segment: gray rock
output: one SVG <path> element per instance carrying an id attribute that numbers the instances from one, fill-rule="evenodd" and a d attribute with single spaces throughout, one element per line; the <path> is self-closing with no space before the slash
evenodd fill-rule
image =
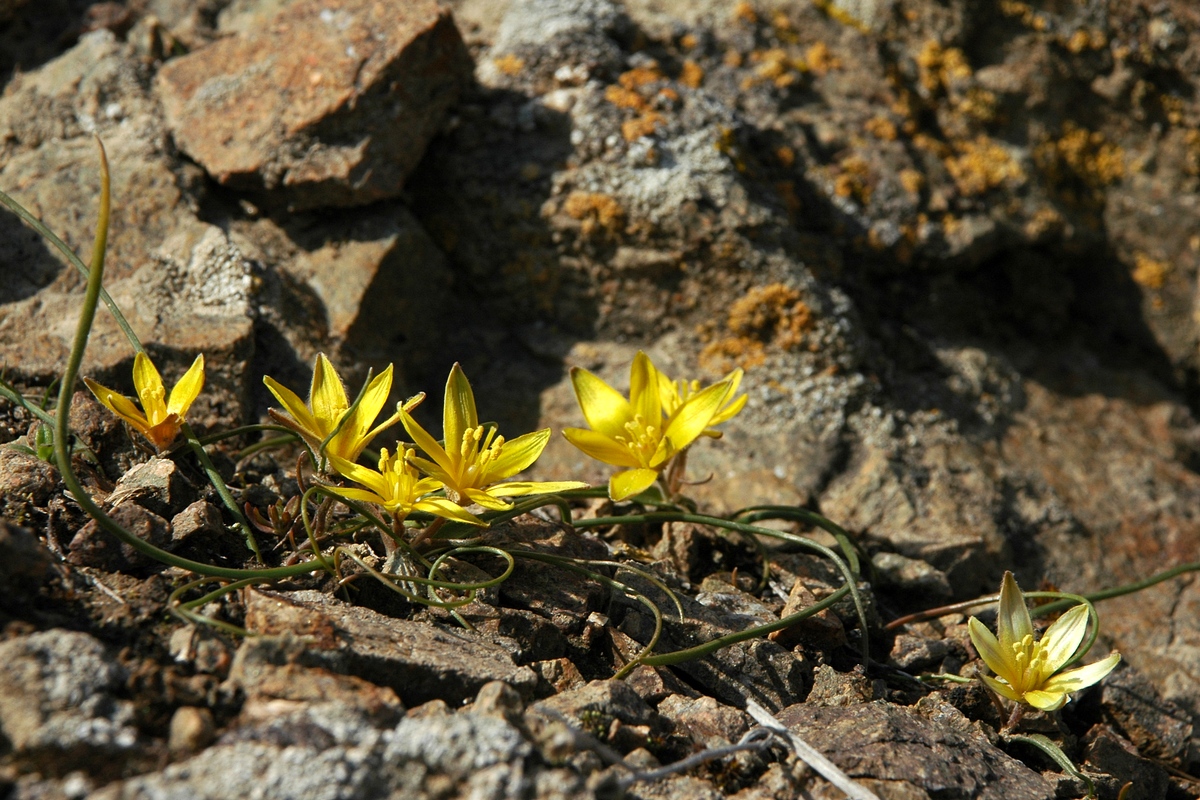
<path id="1" fill-rule="evenodd" d="M 134 707 L 128 700 L 119 699 L 127 673 L 103 644 L 85 633 L 54 629 L 11 639 L 0 644 L 0 658 L 6 666 L 0 677 L 0 729 L 18 762 L 47 773 L 63 774 L 78 765 L 81 759 L 106 759 L 117 772 L 121 763 L 133 757 L 142 746 L 134 722 Z"/>
<path id="2" fill-rule="evenodd" d="M 69 563 L 103 569 L 107 571 L 135 574 L 154 568 L 161 568 L 161 563 L 118 539 L 112 534 L 100 527 L 96 520 L 89 520 L 69 542 L 67 559 Z M 109 514 L 110 518 L 131 534 L 162 550 L 172 545 L 171 522 L 140 506 L 130 504 L 118 507 Z"/>
<path id="3" fill-rule="evenodd" d="M 1000 800 L 1049 800 L 1056 795 L 1047 782 L 1037 773 L 993 746 L 978 728 L 953 707 L 929 697 L 913 707 L 893 706 L 880 701 L 837 707 L 824 707 L 805 704 L 788 707 L 778 714 L 780 720 L 856 780 L 883 796 L 922 796 L 917 793 L 948 798 Z"/>
<path id="4" fill-rule="evenodd" d="M 8 602 L 25 597 L 44 582 L 53 561 L 53 556 L 33 531 L 0 517 L 0 595 Z"/>
<path id="5" fill-rule="evenodd" d="M 298 208 L 357 205 L 397 196 L 469 72 L 470 62 L 449 14 L 430 1 L 406 3 L 402 8 L 387 8 L 363 1 L 342 4 L 336 9 L 303 0 L 285 6 L 270 21 L 168 62 L 158 74 L 156 85 L 175 143 L 220 183 L 242 190 L 266 191 Z"/>

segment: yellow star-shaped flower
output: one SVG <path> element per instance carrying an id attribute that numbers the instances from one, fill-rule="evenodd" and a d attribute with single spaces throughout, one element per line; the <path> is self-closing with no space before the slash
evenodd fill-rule
<path id="1" fill-rule="evenodd" d="M 324 354 L 317 354 L 307 405 L 293 392 L 268 376 L 264 376 L 264 384 L 283 406 L 286 413 L 270 410 L 272 417 L 301 436 L 318 455 L 335 456 L 350 462 L 355 461 L 369 442 L 378 434 L 400 421 L 400 410 L 377 426 L 371 427 L 384 406 L 391 391 L 393 369 L 391 364 L 367 385 L 361 400 L 349 416 L 351 404 L 340 377 Z M 424 397 L 418 395 L 404 402 L 404 408 L 411 411 Z M 322 454 L 320 447 L 329 438 Z"/>
<path id="2" fill-rule="evenodd" d="M 339 474 L 366 488 L 330 487 L 330 491 L 348 499 L 378 504 L 402 521 L 412 510 L 423 511 L 441 517 L 477 525 L 486 524 L 447 498 L 429 496 L 442 488 L 442 483 L 432 478 L 423 478 L 407 461 L 413 454 L 413 450 L 398 449 L 393 456 L 385 447 L 381 452 L 378 472 L 338 457 L 330 455 L 330 463 Z"/>
<path id="3" fill-rule="evenodd" d="M 472 388 L 457 362 L 450 372 L 445 390 L 443 423 L 445 442 L 444 446 L 416 422 L 404 408 L 400 412 L 403 425 L 416 444 L 430 458 L 410 457 L 409 461 L 423 472 L 443 484 L 450 499 L 456 502 L 473 502 L 488 509 L 503 510 L 512 506 L 502 498 L 558 492 L 587 487 L 586 483 L 576 481 L 542 482 L 505 480 L 531 466 L 544 450 L 550 435 L 550 428 L 523 435 L 509 441 L 498 435 L 495 427 L 483 426 L 479 424 Z"/>
<path id="4" fill-rule="evenodd" d="M 1074 656 L 1085 635 L 1088 618 L 1088 607 L 1081 604 L 1070 609 L 1051 625 L 1040 640 L 1036 640 L 1024 597 L 1011 572 L 1006 572 L 1001 586 L 997 626 L 999 637 L 994 635 L 975 616 L 969 619 L 969 636 L 980 656 L 996 677 L 983 676 L 983 681 L 996 693 L 1008 699 L 1046 711 L 1056 710 L 1067 702 L 1069 694 L 1101 681 L 1120 661 L 1119 653 L 1114 652 L 1106 658 L 1086 666 L 1060 671 Z"/>
<path id="5" fill-rule="evenodd" d="M 675 385 L 658 371 L 644 352 L 639 351 L 632 362 L 630 376 L 630 396 L 628 400 L 601 379 L 585 369 L 576 367 L 571 370 L 571 379 L 582 412 L 591 429 L 567 428 L 562 433 L 576 447 L 593 458 L 625 469 L 610 477 L 609 495 L 615 502 L 636 495 L 650 487 L 670 461 L 681 453 L 716 422 L 725 421 L 741 410 L 745 397 L 733 398 L 742 372 L 737 370 L 725 379 L 701 390 L 689 384 Z"/>
<path id="6" fill-rule="evenodd" d="M 131 399 L 88 378 L 83 381 L 100 402 L 141 433 L 160 451 L 168 447 L 177 437 L 190 407 L 204 386 L 204 356 L 199 355 L 185 374 L 173 388 L 168 399 L 160 373 L 145 352 L 140 352 L 134 357 L 133 382 L 141 407 L 140 411 Z"/>

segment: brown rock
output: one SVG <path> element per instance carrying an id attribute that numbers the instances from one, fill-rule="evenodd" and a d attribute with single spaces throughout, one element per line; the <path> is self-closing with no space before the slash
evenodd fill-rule
<path id="1" fill-rule="evenodd" d="M 470 71 L 470 62 L 449 13 L 430 0 L 385 5 L 368 0 L 345 0 L 336 4 L 299 0 L 253 32 L 229 37 L 164 65 L 155 83 L 177 145 L 222 183 L 240 189 L 273 191 L 296 207 L 359 205 L 397 195 Z"/>
<path id="2" fill-rule="evenodd" d="M 68 546 L 67 561 L 72 564 L 95 567 L 113 572 L 140 573 L 160 563 L 118 539 L 112 534 L 101 528 L 95 520 L 91 520 L 75 535 Z M 159 548 L 168 548 L 171 543 L 170 523 L 165 519 L 141 506 L 131 504 L 117 507 L 109 513 L 110 518 L 135 536 Z"/>

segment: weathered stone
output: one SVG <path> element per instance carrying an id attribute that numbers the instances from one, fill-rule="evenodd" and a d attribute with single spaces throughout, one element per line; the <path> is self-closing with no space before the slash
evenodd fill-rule
<path id="1" fill-rule="evenodd" d="M 187 542 L 195 537 L 213 538 L 221 536 L 225 531 L 220 511 L 213 504 L 203 500 L 199 500 L 187 506 L 171 519 L 172 540 L 177 543 Z"/>
<path id="2" fill-rule="evenodd" d="M 1131 800 L 1146 800 L 1166 796 L 1169 780 L 1167 772 L 1159 765 L 1140 756 L 1134 745 L 1107 726 L 1097 724 L 1089 731 L 1085 740 L 1084 764 L 1104 774 L 1100 782 L 1100 790 L 1117 791 L 1127 782 L 1133 784 L 1127 796 Z"/>
<path id="3" fill-rule="evenodd" d="M 297 207 L 354 206 L 397 195 L 470 71 L 470 63 L 449 13 L 430 0 L 388 7 L 361 0 L 349 0 L 331 8 L 315 1 L 301 0 L 284 7 L 272 20 L 253 30 L 221 39 L 195 52 L 168 62 L 158 74 L 156 87 L 176 144 L 219 182 L 238 189 L 268 191 Z"/>
<path id="4" fill-rule="evenodd" d="M 568 690 L 531 706 L 527 714 L 555 720 L 564 718 L 578 730 L 622 750 L 629 750 L 643 743 L 651 733 L 664 733 L 668 725 L 637 693 L 620 681 L 590 681 L 583 686 Z"/>
<path id="5" fill-rule="evenodd" d="M 0 518 L 0 603 L 8 603 L 35 589 L 46 579 L 48 570 L 53 562 L 52 554 L 31 530 Z"/>
<path id="6" fill-rule="evenodd" d="M 528 694 L 536 684 L 536 675 L 526 667 L 517 667 L 502 648 L 474 640 L 463 633 L 440 630 L 420 623 L 386 617 L 367 609 L 349 605 L 315 591 L 282 593 L 251 590 L 247 603 L 247 627 L 257 633 L 310 635 L 316 638 L 300 659 L 302 663 L 356 676 L 394 690 L 408 706 L 439 698 L 454 702 L 472 698 L 485 683 L 498 679 Z"/>
<path id="7" fill-rule="evenodd" d="M 174 461 L 166 458 L 152 458 L 131 468 L 123 474 L 106 501 L 108 508 L 112 510 L 126 503 L 133 503 L 162 516 L 170 516 L 190 501 L 194 493 Z"/>
<path id="8" fill-rule="evenodd" d="M 161 563 L 130 546 L 99 526 L 95 520 L 90 520 L 72 539 L 68 546 L 67 561 L 76 565 L 96 567 L 107 571 L 137 574 L 152 568 Z M 113 509 L 109 515 L 111 519 L 135 536 L 160 549 L 168 549 L 171 545 L 171 527 L 167 520 L 140 506 L 129 504 Z"/>
<path id="9" fill-rule="evenodd" d="M 777 715 L 783 723 L 850 775 L 882 796 L 922 796 L 911 792 L 924 792 L 926 796 L 988 800 L 1050 800 L 1055 793 L 1042 777 L 992 745 L 979 729 L 952 707 L 933 698 L 920 701 L 915 707 L 899 707 L 879 701 L 839 707 L 795 705 L 785 709 Z"/>
<path id="10" fill-rule="evenodd" d="M 0 643 L 0 658 L 6 666 L 0 675 L 0 730 L 19 761 L 46 772 L 62 774 L 76 766 L 81 758 L 105 758 L 116 768 L 140 747 L 132 703 L 119 697 L 127 674 L 101 642 L 84 633 L 55 629 L 23 636 Z"/>
<path id="11" fill-rule="evenodd" d="M 952 589 L 944 573 L 924 561 L 908 558 L 897 553 L 880 552 L 872 556 L 872 563 L 880 588 L 889 589 L 899 593 L 909 593 L 920 596 L 925 603 L 931 598 L 949 598 L 952 594 Z"/>
<path id="12" fill-rule="evenodd" d="M 44 505 L 58 484 L 57 472 L 51 464 L 19 448 L 29 446 L 27 441 L 19 440 L 14 443 L 0 448 L 0 495 L 9 500 L 19 498 L 35 505 Z"/>
<path id="13" fill-rule="evenodd" d="M 750 728 L 745 713 L 721 704 L 711 697 L 689 698 L 678 695 L 671 695 L 658 704 L 657 711 L 675 724 L 677 730 L 682 729 L 699 745 L 712 746 L 737 742 Z M 721 740 L 719 744 L 713 740 Z"/>
<path id="14" fill-rule="evenodd" d="M 1188 749 L 1193 733 L 1193 721 L 1187 713 L 1173 704 L 1163 700 L 1148 680 L 1135 669 L 1125 668 L 1109 675 L 1102 684 L 1100 700 L 1107 714 L 1117 725 L 1126 738 L 1134 744 L 1142 756 L 1178 764 L 1188 756 Z"/>
<path id="15" fill-rule="evenodd" d="M 845 628 L 839 617 L 830 609 L 825 609 L 815 615 L 806 617 L 789 627 L 772 633 L 769 638 L 784 647 L 791 648 L 803 642 L 819 649 L 832 650 L 847 643 Z M 804 584 L 803 580 L 798 579 L 794 582 L 784 607 L 779 613 L 779 617 L 783 618 L 802 611 L 816 604 L 819 600 Z"/>
<path id="16" fill-rule="evenodd" d="M 172 714 L 168 739 L 168 749 L 175 755 L 185 755 L 198 752 L 211 743 L 214 738 L 214 721 L 210 709 L 182 706 Z"/>

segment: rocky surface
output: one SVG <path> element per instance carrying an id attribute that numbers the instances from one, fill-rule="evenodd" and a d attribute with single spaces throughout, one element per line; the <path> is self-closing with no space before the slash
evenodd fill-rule
<path id="1" fill-rule="evenodd" d="M 485 410 L 506 432 L 580 424 L 566 366 L 585 366 L 621 387 L 639 347 L 669 374 L 714 379 L 741 365 L 750 402 L 719 440 L 693 448 L 690 494 L 709 512 L 774 502 L 814 508 L 850 530 L 870 555 L 871 669 L 855 667 L 860 624 L 845 603 L 797 627 L 680 665 L 611 676 L 649 640 L 654 617 L 613 587 L 531 560 L 457 612 L 474 630 L 361 580 L 340 591 L 315 577 L 245 590 L 209 604 L 205 614 L 263 635 L 242 640 L 163 614 L 184 578 L 108 538 L 64 494 L 55 470 L 36 456 L 37 425 L 0 400 L 0 484 L 0 602 L 6 670 L 0 698 L 1 778 L 13 797 L 611 796 L 760 798 L 834 794 L 776 745 L 651 782 L 637 773 L 740 738 L 752 725 L 740 708 L 753 697 L 881 797 L 1052 797 L 1083 791 L 1032 750 L 996 738 L 1002 721 L 977 684 L 922 687 L 906 675 L 976 672 L 961 613 L 884 631 L 897 615 L 994 591 L 1005 568 L 1026 586 L 1091 592 L 1200 559 L 1196 213 L 1200 202 L 1200 16 L 1190 2 L 718 2 L 714 0 L 460 0 L 401 4 L 272 0 L 18 3 L 0 3 L 0 184 L 82 254 L 89 252 L 96 207 L 95 132 L 108 147 L 115 197 L 106 286 L 171 382 L 204 351 L 209 381 L 191 416 L 203 433 L 263 417 L 262 373 L 302 388 L 315 352 L 327 351 L 350 379 L 395 362 L 397 398 L 438 390 L 450 363 L 461 361 Z M 1101 605 L 1103 647 L 1120 649 L 1127 665 L 1054 719 L 1032 719 L 1092 773 L 1102 796 L 1194 797 L 1200 697 L 1196 582 L 1185 577 Z M 774 550 L 763 590 L 754 551 L 697 526 L 643 526 L 580 536 L 540 519 L 491 532 L 493 544 L 563 557 L 634 560 L 679 594 L 684 621 L 666 621 L 660 652 L 775 619 L 836 590 L 842 579 L 819 558 Z M 189 455 L 151 460 L 83 393 L 71 411 L 92 491 L 134 530 L 186 557 L 238 566 L 249 556 Z M 6 375 L 38 397 L 66 361 L 83 280 L 10 212 L 0 210 L 0 359 Z M 243 499 L 261 510 L 297 491 L 288 458 L 241 461 L 221 445 L 213 453 Z M 127 391 L 132 351 L 102 309 L 83 371 Z M 606 472 L 555 437 L 535 476 L 604 481 Z M 657 585 L 621 570 L 618 579 L 673 609 Z M 457 566 L 475 577 L 498 567 L 482 555 Z M 271 540 L 271 559 L 303 556 Z"/>

